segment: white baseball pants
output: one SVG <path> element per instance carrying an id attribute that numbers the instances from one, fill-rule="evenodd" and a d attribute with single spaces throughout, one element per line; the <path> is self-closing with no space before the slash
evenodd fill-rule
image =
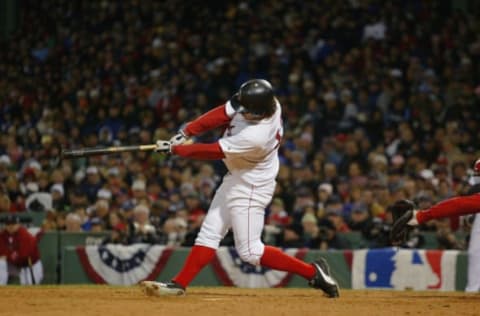
<path id="1" fill-rule="evenodd" d="M 476 214 L 474 220 L 470 235 L 470 240 L 468 250 L 468 278 L 467 285 L 465 291 L 468 292 L 476 292 L 480 291 L 480 215 Z"/>
<path id="2" fill-rule="evenodd" d="M 31 285 L 33 284 L 29 267 L 19 268 L 11 264 L 8 264 L 5 259 L 0 259 L 0 285 L 7 285 L 9 275 L 18 276 L 20 281 L 20 285 Z M 40 260 L 32 265 L 32 269 L 33 275 L 35 279 L 35 284 L 40 284 L 43 279 L 43 266 Z"/>
<path id="3" fill-rule="evenodd" d="M 256 265 L 258 265 L 264 251 L 264 245 L 261 241 L 261 236 L 264 224 L 264 219 L 265 209 L 270 202 L 276 185 L 275 181 L 263 186 L 256 186 L 245 182 L 237 177 L 227 174 L 224 178 L 222 183 L 216 192 L 212 202 L 196 240 L 195 244 L 215 249 L 219 248 L 219 244 L 230 228 L 232 228 L 234 236 L 236 250 L 243 261 Z"/>

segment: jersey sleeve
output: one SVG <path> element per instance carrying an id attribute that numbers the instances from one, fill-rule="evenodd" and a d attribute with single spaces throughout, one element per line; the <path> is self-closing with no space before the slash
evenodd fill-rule
<path id="1" fill-rule="evenodd" d="M 186 158 L 198 159 L 207 160 L 214 160 L 226 158 L 220 147 L 218 142 L 209 144 L 198 144 L 182 145 L 172 146 L 172 153 Z"/>
<path id="2" fill-rule="evenodd" d="M 6 245 L 6 236 L 5 238 L 3 232 L 0 232 L 0 257 L 7 257 L 8 255 L 8 249 Z"/>
<path id="3" fill-rule="evenodd" d="M 189 136 L 193 136 L 198 135 L 218 127 L 228 124 L 231 120 L 234 113 L 234 110 L 229 101 L 227 103 L 217 107 L 209 111 L 190 122 L 186 126 L 184 130 L 185 134 Z"/>
<path id="4" fill-rule="evenodd" d="M 33 260 L 34 252 L 36 245 L 36 239 L 23 227 L 19 229 L 19 239 L 20 247 L 18 250 L 18 257 L 15 264 L 19 266 L 27 266 L 29 258 Z"/>
<path id="5" fill-rule="evenodd" d="M 236 114 L 236 111 L 231 103 L 231 101 L 227 101 L 227 103 L 225 105 L 225 112 L 228 117 L 231 118 Z"/>

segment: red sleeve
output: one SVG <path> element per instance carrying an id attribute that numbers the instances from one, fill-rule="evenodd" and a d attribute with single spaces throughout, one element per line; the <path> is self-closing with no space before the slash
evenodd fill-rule
<path id="1" fill-rule="evenodd" d="M 4 256 L 8 256 L 8 252 L 6 242 L 7 244 L 6 237 L 4 231 L 0 231 L 0 257 Z"/>
<path id="2" fill-rule="evenodd" d="M 232 119 L 226 114 L 226 109 L 224 104 L 213 109 L 207 112 L 196 119 L 192 121 L 187 124 L 184 130 L 185 134 L 189 136 L 194 136 L 224 125 L 228 124 Z"/>
<path id="3" fill-rule="evenodd" d="M 419 223 L 424 223 L 434 219 L 456 216 L 458 216 L 476 213 L 480 213 L 480 194 L 475 194 L 468 196 L 460 196 L 447 199 L 434 205 L 430 208 L 426 210 L 419 211 L 416 216 Z"/>
<path id="4" fill-rule="evenodd" d="M 182 145 L 172 146 L 171 150 L 173 154 L 178 155 L 182 157 L 189 158 L 205 160 L 216 160 L 226 158 L 218 142 L 208 144 L 202 144 L 200 143 L 196 144 Z"/>
<path id="5" fill-rule="evenodd" d="M 36 244 L 36 238 L 30 234 L 24 227 L 20 227 L 18 231 L 19 245 L 18 253 L 18 257 L 15 261 L 14 264 L 18 266 L 28 266 L 28 258 L 31 258 L 33 264 L 38 260 L 38 252 Z"/>

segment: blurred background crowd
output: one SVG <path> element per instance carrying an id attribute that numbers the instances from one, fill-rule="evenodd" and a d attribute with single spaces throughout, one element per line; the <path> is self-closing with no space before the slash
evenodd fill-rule
<path id="1" fill-rule="evenodd" d="M 254 77 L 270 80 L 283 107 L 285 134 L 280 151 L 281 165 L 275 197 L 266 212 L 265 242 L 285 247 L 308 247 L 318 249 L 342 249 L 350 246 L 341 234 L 352 231 L 361 233 L 374 247 L 388 245 L 388 233 L 392 221 L 389 205 L 402 197 L 414 200 L 424 209 L 436 202 L 467 192 L 472 163 L 480 156 L 478 135 L 480 118 L 480 27 L 477 6 L 470 10 L 469 1 L 225 1 L 196 6 L 187 1 L 113 1 L 23 0 L 20 5 L 18 26 L 0 45 L 0 213 L 45 213 L 42 230 L 91 231 L 112 231 L 107 242 L 128 244 L 138 242 L 191 246 L 225 169 L 221 162 L 192 161 L 171 156 L 141 152 L 59 161 L 60 148 L 147 144 L 159 139 L 168 139 L 186 122 L 229 99 L 243 82 Z M 419 229 L 436 232 L 443 248 L 465 248 L 465 241 L 456 239 L 453 232 L 469 229 L 469 220 L 454 218 L 422 225 Z M 207 143 L 220 135 L 218 130 L 196 139 Z M 420 237 L 405 246 L 422 246 Z M 224 245 L 232 244 L 231 236 L 227 235 Z"/>

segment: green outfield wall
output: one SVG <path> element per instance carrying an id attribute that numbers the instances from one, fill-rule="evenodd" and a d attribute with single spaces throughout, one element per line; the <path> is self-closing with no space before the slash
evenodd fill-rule
<path id="1" fill-rule="evenodd" d="M 98 245 L 108 233 L 91 234 L 85 233 L 47 232 L 42 234 L 39 238 L 39 246 L 45 273 L 44 284 L 84 284 L 93 283 L 84 270 L 75 248 L 88 245 Z M 346 254 L 350 250 L 334 250 L 328 251 L 308 250 L 303 260 L 309 262 L 321 256 L 327 259 L 332 269 L 332 273 L 342 288 L 351 288 L 351 272 Z M 189 248 L 175 248 L 157 279 L 159 280 L 169 280 L 178 272 L 188 254 Z M 467 270 L 468 258 L 466 252 L 460 252 L 457 258 L 455 288 L 460 291 L 464 290 L 467 280 Z M 212 266 L 208 265 L 193 282 L 192 286 L 214 286 L 222 284 L 213 270 Z M 354 233 L 347 236 L 356 248 L 362 248 L 366 245 L 366 241 L 362 240 L 360 235 Z M 307 285 L 303 278 L 294 276 L 286 286 L 293 287 L 306 287 Z"/>
<path id="2" fill-rule="evenodd" d="M 337 280 L 341 288 L 351 288 L 351 272 L 348 264 L 345 258 L 345 251 L 338 250 L 328 251 L 317 251 L 311 250 L 305 255 L 304 261 L 311 262 L 320 256 L 325 258 L 329 263 L 333 275 Z M 63 263 L 61 272 L 62 276 L 61 278 L 64 284 L 78 284 L 93 283 L 86 273 L 80 262 L 75 246 L 68 246 L 63 249 Z M 167 263 L 157 279 L 159 281 L 170 280 L 179 271 L 189 252 L 189 248 L 179 248 L 174 250 Z M 467 276 L 466 274 L 467 268 L 467 256 L 464 251 L 457 256 L 456 275 L 456 282 L 455 286 L 456 290 L 461 291 L 465 288 Z M 191 286 L 218 286 L 222 284 L 213 270 L 211 265 L 208 265 L 198 276 L 193 282 Z M 305 280 L 295 275 L 286 286 L 291 287 L 307 287 Z"/>

